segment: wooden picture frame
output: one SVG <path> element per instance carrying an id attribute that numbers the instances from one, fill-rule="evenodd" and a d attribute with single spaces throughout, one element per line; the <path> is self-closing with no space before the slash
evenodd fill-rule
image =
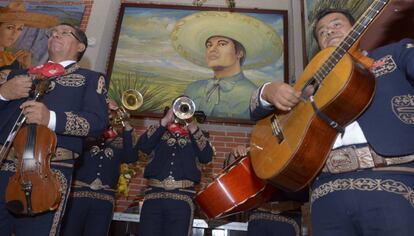
<path id="1" fill-rule="evenodd" d="M 117 24 L 107 71 L 110 82 L 109 96 L 121 103 L 121 93 L 128 89 L 136 89 L 143 95 L 144 103 L 140 108 L 131 114 L 137 116 L 160 117 L 163 113 L 165 107 L 170 106 L 174 98 L 183 94 L 189 84 L 195 81 L 212 79 L 214 75 L 211 69 L 204 66 L 197 53 L 193 54 L 181 49 L 192 44 L 193 38 L 197 38 L 200 34 L 194 33 L 191 39 L 178 36 L 177 32 L 188 17 L 192 17 L 198 14 L 204 15 L 192 21 L 200 23 L 203 16 L 222 15 L 241 16 L 240 22 L 246 21 L 270 28 L 274 31 L 274 35 L 281 41 L 279 54 L 269 57 L 272 62 L 259 67 L 260 63 L 248 61 L 251 54 L 247 53 L 245 63 L 242 68 L 246 77 L 258 87 L 266 82 L 278 80 L 288 81 L 288 43 L 287 24 L 287 10 L 230 9 L 203 7 L 168 5 L 129 3 L 122 3 Z M 239 115 L 230 111 L 229 114 L 212 115 L 206 114 L 208 121 L 221 121 L 233 123 L 250 123 L 245 113 Z M 244 29 L 236 31 L 257 39 L 257 48 L 262 44 L 263 39 Z M 231 99 L 250 98 L 251 92 L 239 94 Z M 202 47 L 206 50 L 204 41 L 201 45 L 197 44 L 196 49 Z M 180 37 L 184 38 L 185 44 L 176 40 Z M 220 21 L 226 25 L 230 20 Z M 197 30 L 207 28 L 198 26 Z M 248 111 L 248 102 L 244 105 Z M 249 65 L 255 65 L 250 70 Z M 196 108 L 198 111 L 198 105 L 196 101 Z M 251 60 L 258 60 L 256 57 Z M 211 29 L 216 29 L 211 25 Z"/>

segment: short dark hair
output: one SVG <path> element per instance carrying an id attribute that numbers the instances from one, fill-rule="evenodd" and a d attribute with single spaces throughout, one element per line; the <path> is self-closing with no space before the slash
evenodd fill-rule
<path id="1" fill-rule="evenodd" d="M 240 66 L 242 66 L 245 60 L 246 56 L 246 51 L 243 45 L 239 42 L 238 41 L 231 38 L 228 39 L 232 40 L 235 46 L 235 48 L 236 54 L 240 52 L 244 53 L 243 54 L 243 55 L 240 59 Z"/>
<path id="2" fill-rule="evenodd" d="M 75 34 L 77 39 L 82 43 L 85 45 L 85 49 L 81 52 L 79 52 L 77 57 L 77 61 L 80 61 L 84 54 L 88 46 L 88 40 L 86 34 L 78 27 L 70 23 L 67 23 L 63 22 L 65 23 L 61 23 L 58 25 L 63 25 L 68 26 L 74 29 L 75 30 L 74 34 Z"/>
<path id="3" fill-rule="evenodd" d="M 236 54 L 240 52 L 244 53 L 243 54 L 242 58 L 241 56 L 239 63 L 241 67 L 242 66 L 246 58 L 246 50 L 244 46 L 238 41 L 232 38 L 224 36 L 218 35 L 214 35 L 210 37 L 205 41 L 205 45 L 209 39 L 215 37 L 223 37 L 228 39 L 232 41 L 235 46 L 235 50 Z"/>
<path id="4" fill-rule="evenodd" d="M 349 21 L 351 25 L 354 25 L 355 21 L 355 19 L 352 14 L 348 10 L 344 9 L 332 8 L 326 8 L 328 9 L 323 9 L 318 12 L 315 17 L 315 23 L 313 29 L 313 35 L 316 40 L 317 40 L 317 36 L 316 27 L 317 23 L 324 17 L 329 14 L 334 13 L 339 13 L 344 15 Z"/>

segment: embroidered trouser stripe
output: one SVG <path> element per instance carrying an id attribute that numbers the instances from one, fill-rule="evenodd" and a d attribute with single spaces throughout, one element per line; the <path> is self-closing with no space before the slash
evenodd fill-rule
<path id="1" fill-rule="evenodd" d="M 194 212 L 195 208 L 194 204 L 192 200 L 189 196 L 181 194 L 174 193 L 168 192 L 157 192 L 155 193 L 150 193 L 145 195 L 144 200 L 144 204 L 145 202 L 145 201 L 153 199 L 168 199 L 184 201 L 190 206 L 191 211 L 191 215 L 189 224 L 188 235 L 191 235 L 192 225 L 193 220 L 194 216 Z"/>
<path id="2" fill-rule="evenodd" d="M 298 223 L 294 220 L 284 216 L 259 212 L 261 213 L 256 213 L 252 214 L 249 218 L 249 222 L 255 220 L 265 220 L 281 222 L 289 224 L 293 227 L 295 231 L 295 235 L 298 236 L 300 235 L 300 228 Z"/>
<path id="3" fill-rule="evenodd" d="M 348 179 L 339 179 L 332 181 L 327 182 L 321 185 L 312 191 L 311 198 L 311 203 L 315 202 L 316 200 L 336 191 L 352 190 L 367 191 L 384 191 L 400 195 L 409 201 L 412 207 L 414 207 L 414 191 L 408 186 L 402 182 L 389 179 L 384 180 L 380 179 L 363 178 L 359 178 L 355 179 L 350 178 Z"/>

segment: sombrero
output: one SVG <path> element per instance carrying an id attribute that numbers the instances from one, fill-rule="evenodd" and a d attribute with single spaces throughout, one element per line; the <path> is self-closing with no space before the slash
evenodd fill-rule
<path id="1" fill-rule="evenodd" d="M 27 11 L 25 6 L 22 1 L 12 1 L 6 7 L 0 8 L 0 22 L 17 22 L 22 23 L 26 26 L 40 28 L 46 28 L 54 26 L 58 24 L 59 22 L 57 17 L 49 15 L 39 13 L 29 12 Z"/>
<path id="2" fill-rule="evenodd" d="M 172 45 L 177 52 L 188 61 L 200 66 L 207 67 L 205 60 L 205 41 L 212 36 L 222 36 L 231 38 L 240 42 L 246 48 L 246 59 L 243 65 L 243 69 L 248 69 L 259 68 L 276 62 L 281 56 L 283 51 L 283 47 L 281 39 L 272 27 L 258 19 L 244 14 L 232 12 L 203 11 L 184 17 L 177 22 L 171 34 Z"/>

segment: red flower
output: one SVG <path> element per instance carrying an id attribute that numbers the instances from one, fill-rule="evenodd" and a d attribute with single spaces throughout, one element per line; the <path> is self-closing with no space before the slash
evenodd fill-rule
<path id="1" fill-rule="evenodd" d="M 35 74 L 43 76 L 48 78 L 51 77 L 56 77 L 62 75 L 65 71 L 64 67 L 61 65 L 57 63 L 53 63 L 49 62 L 48 63 L 34 67 L 30 68 L 28 72 L 30 74 Z"/>

